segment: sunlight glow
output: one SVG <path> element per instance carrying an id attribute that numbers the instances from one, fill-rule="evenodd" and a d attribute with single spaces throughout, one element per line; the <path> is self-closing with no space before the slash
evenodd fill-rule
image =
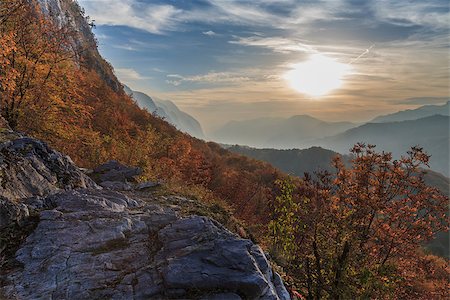
<path id="1" fill-rule="evenodd" d="M 347 64 L 340 63 L 331 58 L 318 54 L 314 54 L 307 61 L 293 65 L 291 70 L 284 74 L 284 79 L 287 80 L 292 88 L 301 93 L 316 97 L 322 96 L 335 89 L 339 88 L 342 84 L 342 77 L 348 74 L 351 69 L 351 67 Z"/>

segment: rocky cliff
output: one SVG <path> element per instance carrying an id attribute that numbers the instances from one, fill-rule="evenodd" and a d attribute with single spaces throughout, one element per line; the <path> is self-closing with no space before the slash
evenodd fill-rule
<path id="1" fill-rule="evenodd" d="M 97 49 L 97 43 L 91 29 L 94 24 L 89 22 L 88 16 L 85 16 L 83 9 L 78 4 L 76 0 L 37 0 L 44 14 L 50 18 L 59 26 L 68 26 L 76 31 L 76 36 L 71 42 L 71 47 L 77 56 L 76 58 L 80 64 L 83 64 L 86 68 L 95 70 L 106 83 L 116 92 L 123 92 L 123 87 L 115 75 L 110 65 L 102 58 Z"/>
<path id="2" fill-rule="evenodd" d="M 5 129 L 0 135 L 1 205 L 1 232 L 0 239 L 1 287 L 0 298 L 13 299 L 252 299 L 290 299 L 289 295 L 280 278 L 272 269 L 261 248 L 249 240 L 238 237 L 215 220 L 199 215 L 188 214 L 184 208 L 196 201 L 178 196 L 164 196 L 151 190 L 156 185 L 132 183 L 129 179 L 138 173 L 139 169 L 122 166 L 116 162 L 109 163 L 97 169 L 93 177 L 103 185 L 107 182 L 116 190 L 128 190 L 120 192 L 100 187 L 73 164 L 69 158 L 49 148 L 45 143 Z M 34 225 L 26 227 L 30 217 Z M 22 231 L 22 235 L 15 234 L 13 230 Z"/>

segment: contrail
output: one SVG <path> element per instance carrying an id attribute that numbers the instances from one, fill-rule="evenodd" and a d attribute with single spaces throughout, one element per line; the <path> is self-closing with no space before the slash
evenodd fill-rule
<path id="1" fill-rule="evenodd" d="M 349 65 L 350 65 L 356 62 L 362 57 L 370 52 L 370 50 L 376 45 L 374 44 L 373 44 L 363 52 L 357 57 L 350 61 Z"/>

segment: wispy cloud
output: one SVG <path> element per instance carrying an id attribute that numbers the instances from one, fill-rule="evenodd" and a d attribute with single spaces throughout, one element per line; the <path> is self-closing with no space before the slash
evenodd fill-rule
<path id="1" fill-rule="evenodd" d="M 235 0 L 204 0 L 208 5 L 200 8 L 192 4 L 189 8 L 182 8 L 172 4 L 156 4 L 135 0 L 79 0 L 80 4 L 85 7 L 87 12 L 95 19 L 97 24 L 126 26 L 141 29 L 156 34 L 186 29 L 186 24 L 190 22 L 198 22 L 206 24 L 222 24 L 249 25 L 259 27 L 283 29 L 293 31 L 306 31 L 313 22 L 329 22 L 335 20 L 342 20 L 351 19 L 353 14 L 365 15 L 371 18 L 370 22 L 387 22 L 401 26 L 420 25 L 443 29 L 448 28 L 449 21 L 448 4 L 442 0 L 417 1 L 405 0 L 390 0 L 368 1 L 366 5 L 352 5 L 351 1 L 341 0 L 322 0 L 312 1 L 278 0 L 247 1 Z M 202 33 L 211 36 L 215 34 L 211 29 Z M 370 21 L 361 18 L 361 22 Z M 280 10 L 273 10 L 274 5 Z"/>
<path id="2" fill-rule="evenodd" d="M 411 25 L 427 26 L 436 29 L 443 29 L 448 30 L 450 22 L 450 15 L 448 11 L 449 7 L 449 3 L 445 1 L 434 0 L 424 1 L 386 0 L 380 0 L 376 1 L 372 1 L 371 3 L 377 19 L 401 26 L 413 26 Z"/>
<path id="3" fill-rule="evenodd" d="M 135 47 L 129 44 L 117 44 L 112 46 L 115 48 L 129 51 L 137 51 L 139 50 Z"/>
<path id="4" fill-rule="evenodd" d="M 122 80 L 125 81 L 129 81 L 149 79 L 149 77 L 144 76 L 135 70 L 131 68 L 115 68 L 115 72 L 118 77 Z"/>
<path id="5" fill-rule="evenodd" d="M 99 0 L 93 1 L 85 0 L 81 0 L 80 4 L 84 6 L 87 12 L 94 18 L 96 23 L 102 25 L 107 25 L 126 26 L 143 30 L 156 34 L 161 34 L 165 31 L 169 31 L 174 29 L 177 22 L 175 18 L 182 11 L 171 5 L 152 4 L 139 2 L 135 0 Z"/>
<path id="6" fill-rule="evenodd" d="M 210 73 L 200 75 L 184 76 L 177 74 L 168 74 L 167 77 L 168 78 L 166 82 L 173 85 L 177 86 L 184 82 L 208 83 L 235 83 L 250 80 L 250 77 L 242 76 L 236 73 L 228 72 L 208 72 Z"/>
<path id="7" fill-rule="evenodd" d="M 267 37 L 254 36 L 250 37 L 234 37 L 237 39 L 229 41 L 229 43 L 242 45 L 249 46 L 253 46 L 267 48 L 279 53 L 302 52 L 315 52 L 313 47 L 301 41 L 299 41 L 294 38 L 272 37 Z"/>
<path id="8" fill-rule="evenodd" d="M 303 5 L 296 1 L 289 0 L 281 1 L 257 1 L 221 0 L 206 0 L 210 7 L 201 9 L 194 7 L 190 9 L 184 9 L 168 4 L 158 4 L 146 3 L 135 0 L 79 0 L 80 3 L 99 25 L 112 25 L 133 27 L 156 34 L 162 34 L 166 32 L 180 30 L 188 22 L 199 22 L 209 24 L 232 24 L 291 29 L 296 25 L 303 24 L 317 20 L 329 20 L 337 18 L 334 14 L 345 2 L 341 0 L 325 0 L 307 3 Z M 275 4 L 292 9 L 290 14 L 274 14 L 272 10 L 268 8 L 268 4 Z M 203 32 L 207 35 L 214 35 L 213 30 Z"/>

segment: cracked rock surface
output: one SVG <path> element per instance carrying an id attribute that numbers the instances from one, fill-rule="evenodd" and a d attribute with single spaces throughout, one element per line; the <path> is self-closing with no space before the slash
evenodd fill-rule
<path id="1" fill-rule="evenodd" d="M 250 241 L 239 238 L 214 221 L 205 217 L 195 216 L 179 218 L 173 209 L 134 199 L 114 191 L 81 189 L 55 194 L 45 199 L 47 209 L 40 211 L 40 223 L 16 254 L 16 258 L 23 266 L 8 275 L 4 292 L 7 297 L 21 299 L 192 299 L 202 298 L 209 299 L 290 299 L 280 279 L 272 270 L 261 249 Z"/>

